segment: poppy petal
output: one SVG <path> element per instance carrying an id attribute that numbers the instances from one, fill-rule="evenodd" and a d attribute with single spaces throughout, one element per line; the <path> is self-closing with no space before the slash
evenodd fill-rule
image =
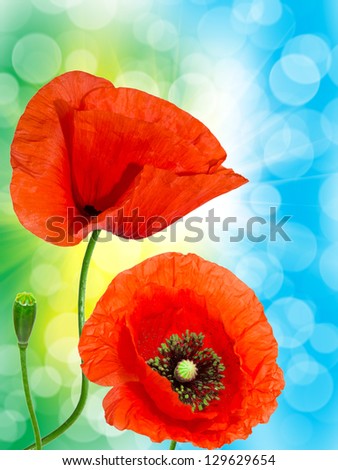
<path id="1" fill-rule="evenodd" d="M 43 87 L 31 100 L 19 121 L 11 148 L 11 162 L 13 169 L 13 175 L 10 188 L 14 209 L 21 223 L 29 230 L 41 238 L 61 246 L 65 246 L 79 243 L 80 239 L 75 240 L 69 232 L 69 228 L 72 224 L 73 218 L 80 215 L 76 208 L 73 198 L 70 176 L 67 148 L 55 103 L 61 100 L 66 100 L 74 108 L 81 106 L 81 100 L 94 89 L 114 86 L 106 80 L 81 72 L 71 72 L 58 77 Z M 74 208 L 70 216 L 67 208 Z"/>
<path id="2" fill-rule="evenodd" d="M 66 246 L 78 243 L 92 230 L 103 228 L 126 238 L 134 238 L 133 231 L 127 223 L 125 232 L 123 225 L 108 220 L 121 211 L 128 217 L 142 208 L 142 217 L 162 220 L 161 229 L 210 199 L 238 187 L 246 182 L 245 178 L 221 167 L 226 155 L 218 141 L 203 124 L 171 103 L 138 90 L 128 89 L 116 89 L 109 81 L 81 72 L 69 72 L 53 80 L 45 86 L 32 98 L 18 124 L 11 148 L 11 161 L 13 169 L 11 192 L 14 209 L 23 225 L 39 237 L 57 245 Z M 135 238 L 146 237 L 159 230 L 151 227 L 148 231 L 143 227 Z M 169 203 L 169 211 L 165 210 Z"/>
<path id="3" fill-rule="evenodd" d="M 98 90 L 86 96 L 84 101 L 87 109 L 98 109 L 109 112 L 140 122 L 153 124 L 154 134 L 160 129 L 173 139 L 174 141 L 178 140 L 195 149 L 195 153 L 196 159 L 185 162 L 179 153 L 174 156 L 182 167 L 182 171 L 207 172 L 214 172 L 226 158 L 226 153 L 216 138 L 205 125 L 191 115 L 170 102 L 136 89 L 126 88 L 117 88 L 109 90 Z"/>
<path id="4" fill-rule="evenodd" d="M 104 228 L 106 219 L 117 220 L 118 212 L 122 213 L 124 223 L 116 226 L 115 233 L 121 237 L 137 239 L 147 237 L 163 229 L 185 215 L 212 199 L 244 184 L 248 180 L 229 169 L 222 168 L 213 174 L 202 174 L 186 176 L 179 176 L 151 166 L 145 166 L 135 181 L 135 185 L 116 203 L 121 207 L 112 211 L 108 210 L 98 218 L 100 228 Z M 186 187 L 194 197 L 187 198 Z M 161 194 L 161 197 L 153 197 L 157 194 Z"/>
<path id="5" fill-rule="evenodd" d="M 284 386 L 283 374 L 277 364 L 277 345 L 261 305 L 252 290 L 227 270 L 192 254 L 167 253 L 149 259 L 120 274 L 114 279 L 83 329 L 79 349 L 84 362 L 93 361 L 100 367 L 100 360 L 105 361 L 98 333 L 93 340 L 89 337 L 92 323 L 98 324 L 98 311 L 102 322 L 117 316 L 129 333 L 131 342 L 117 342 L 112 333 L 110 347 L 118 350 L 113 360 L 120 364 L 121 370 L 110 382 L 115 386 L 104 402 L 108 422 L 122 429 L 128 428 L 149 436 L 156 441 L 169 438 L 182 442 L 189 441 L 201 447 L 214 448 L 237 439 L 246 439 L 255 425 L 267 422 L 277 405 L 276 399 Z M 180 336 L 183 328 L 203 333 L 206 348 L 210 348 L 217 354 L 225 368 L 220 389 L 218 384 L 218 400 L 212 398 L 206 408 L 193 411 L 177 392 L 189 394 L 183 398 L 188 399 L 191 388 L 182 388 L 182 383 L 173 380 L 182 349 L 175 350 L 174 355 L 162 345 L 174 334 Z M 136 355 L 134 378 L 129 380 L 127 373 L 132 371 L 133 365 L 124 359 L 128 351 Z M 154 360 L 160 354 L 167 354 L 161 373 L 158 367 L 153 368 Z M 109 368 L 102 366 L 102 370 L 118 370 L 115 364 Z M 83 350 L 90 346 L 90 353 L 83 355 Z M 197 372 L 196 385 L 202 386 Z M 117 377 L 120 372 L 123 382 Z"/>

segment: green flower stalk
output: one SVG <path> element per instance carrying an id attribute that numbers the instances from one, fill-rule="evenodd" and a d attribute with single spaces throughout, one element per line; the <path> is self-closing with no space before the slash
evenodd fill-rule
<path id="1" fill-rule="evenodd" d="M 22 378 L 26 401 L 32 425 L 35 438 L 35 445 L 37 450 L 42 449 L 42 445 L 41 436 L 32 400 L 28 378 L 27 363 L 26 352 L 30 336 L 34 325 L 36 314 L 36 301 L 34 295 L 24 292 L 16 296 L 13 307 L 13 314 L 14 326 L 19 345 Z"/>

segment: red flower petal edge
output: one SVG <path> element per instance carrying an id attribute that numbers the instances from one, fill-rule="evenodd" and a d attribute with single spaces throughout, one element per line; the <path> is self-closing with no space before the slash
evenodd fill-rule
<path id="1" fill-rule="evenodd" d="M 85 324 L 79 345 L 83 371 L 90 380 L 99 384 L 112 387 L 103 402 L 107 422 L 121 430 L 128 429 L 148 436 L 155 442 L 170 439 L 181 442 L 191 442 L 197 446 L 211 449 L 248 437 L 255 425 L 267 422 L 277 406 L 276 398 L 284 387 L 283 373 L 277 364 L 277 343 L 260 303 L 252 290 L 228 270 L 192 254 L 167 253 L 149 259 L 117 276 L 99 301 L 91 317 Z M 193 361 L 196 374 L 183 375 Z M 181 376 L 177 370 L 177 361 L 189 359 L 189 363 L 181 364 Z M 196 341 L 203 336 L 203 345 L 196 349 Z"/>
<path id="2" fill-rule="evenodd" d="M 143 238 L 163 229 L 202 204 L 245 183 L 245 178 L 221 166 L 227 155 L 217 140 L 201 122 L 169 102 L 136 89 L 116 88 L 107 80 L 79 71 L 72 71 L 57 77 L 38 91 L 28 104 L 17 126 L 11 149 L 11 162 L 13 169 L 11 192 L 15 212 L 23 225 L 37 236 L 57 245 L 64 246 L 77 244 L 93 229 L 104 229 L 126 238 Z"/>

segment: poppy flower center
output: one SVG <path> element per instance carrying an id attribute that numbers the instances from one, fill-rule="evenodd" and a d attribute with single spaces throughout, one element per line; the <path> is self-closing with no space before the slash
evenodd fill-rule
<path id="1" fill-rule="evenodd" d="M 225 369 L 220 357 L 214 352 L 212 348 L 203 348 L 204 336 L 202 333 L 197 334 L 187 331 L 180 336 L 176 334 L 171 335 L 159 348 L 159 356 L 149 359 L 147 363 L 150 367 L 161 375 L 167 378 L 171 383 L 172 389 L 178 394 L 180 401 L 192 407 L 192 411 L 201 411 L 206 407 L 214 400 L 219 400 L 219 391 L 225 388 L 221 380 L 225 377 L 222 373 Z"/>

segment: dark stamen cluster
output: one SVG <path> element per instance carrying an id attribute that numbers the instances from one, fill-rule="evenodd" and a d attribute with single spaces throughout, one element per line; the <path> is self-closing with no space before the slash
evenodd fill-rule
<path id="1" fill-rule="evenodd" d="M 171 382 L 173 390 L 178 393 L 179 399 L 185 404 L 190 405 L 193 411 L 197 410 L 202 411 L 213 400 L 219 400 L 219 391 L 225 388 L 221 380 L 225 377 L 222 373 L 225 369 L 220 357 L 210 348 L 203 348 L 204 334 L 191 333 L 187 330 L 181 337 L 175 333 L 158 348 L 160 355 L 147 361 L 148 365 Z M 193 380 L 183 383 L 176 379 L 174 373 L 178 363 L 183 360 L 190 360 L 197 366 L 197 375 Z"/>

